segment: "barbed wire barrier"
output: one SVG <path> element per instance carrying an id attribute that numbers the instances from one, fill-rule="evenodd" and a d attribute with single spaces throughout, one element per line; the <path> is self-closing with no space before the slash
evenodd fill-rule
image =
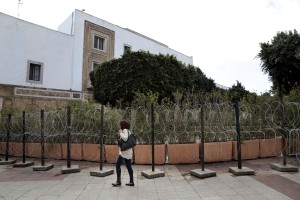
<path id="1" fill-rule="evenodd" d="M 155 144 L 166 144 L 166 146 L 173 144 L 182 144 L 199 143 L 201 139 L 201 126 L 200 117 L 201 105 L 204 109 L 204 121 L 205 143 L 218 142 L 231 142 L 235 141 L 237 136 L 236 129 L 235 113 L 232 103 L 228 102 L 222 103 L 206 103 L 202 105 L 188 103 L 184 104 L 164 105 L 155 105 L 154 114 Z M 262 145 L 267 144 L 265 140 L 270 139 L 279 140 L 283 133 L 287 133 L 288 141 L 283 148 L 287 149 L 290 155 L 294 155 L 299 154 L 300 134 L 300 103 L 289 102 L 285 102 L 284 107 L 284 127 L 283 129 L 279 111 L 282 106 L 276 101 L 252 105 L 240 103 L 240 111 L 241 139 L 242 143 L 248 140 L 261 140 L 260 148 L 264 148 Z M 119 122 L 123 119 L 128 119 L 131 123 L 131 130 L 136 134 L 138 144 L 151 144 L 151 125 L 150 106 L 143 106 L 123 109 L 119 109 L 108 107 L 104 108 L 104 144 L 109 145 L 115 145 L 119 126 Z M 89 107 L 83 106 L 71 108 L 71 141 L 73 150 L 71 158 L 77 160 L 84 160 L 84 155 L 83 144 L 99 144 L 99 138 L 101 122 L 101 114 L 96 107 Z M 44 111 L 44 136 L 46 157 L 59 159 L 66 158 L 67 128 L 67 114 L 66 109 Z M 5 154 L 6 143 L 8 139 L 10 143 L 9 154 L 15 156 L 21 156 L 22 130 L 22 112 L 12 114 L 10 129 L 10 137 L 7 139 L 7 129 L 8 131 L 7 116 L 2 115 L 0 119 L 0 134 L 1 154 Z M 40 112 L 26 112 L 25 119 L 26 117 L 26 155 L 30 157 L 40 157 L 41 130 L 41 119 Z M 268 155 L 278 155 L 282 150 L 277 148 L 273 142 L 273 147 L 267 151 L 274 151 Z M 34 147 L 28 144 L 37 144 Z"/>

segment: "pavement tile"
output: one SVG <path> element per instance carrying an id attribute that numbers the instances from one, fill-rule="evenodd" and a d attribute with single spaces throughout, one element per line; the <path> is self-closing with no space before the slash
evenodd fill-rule
<path id="1" fill-rule="evenodd" d="M 191 169 L 199 168 L 200 164 L 178 165 L 160 165 L 155 168 L 165 172 L 165 177 L 153 179 L 148 179 L 140 175 L 142 171 L 151 169 L 150 165 L 133 165 L 135 187 L 129 187 L 124 184 L 130 181 L 126 167 L 122 166 L 122 187 L 112 187 L 111 183 L 115 182 L 116 178 L 116 174 L 105 177 L 94 177 L 89 175 L 89 172 L 98 169 L 99 164 L 94 162 L 76 161 L 71 163 L 80 166 L 82 172 L 71 174 L 61 174 L 62 166 L 66 166 L 66 162 L 61 160 L 50 160 L 46 161 L 56 164 L 54 168 L 48 171 L 42 172 L 34 172 L 31 167 L 23 168 L 13 168 L 10 166 L 0 166 L 0 200 L 16 199 L 20 200 L 33 199 L 62 199 L 66 200 L 70 199 L 85 200 L 124 200 L 128 199 L 153 200 L 168 199 L 177 200 L 212 199 L 257 199 L 261 200 L 268 199 L 299 199 L 300 189 L 300 173 L 283 173 L 270 169 L 270 163 L 280 161 L 280 158 L 268 158 L 243 161 L 243 165 L 256 170 L 256 175 L 252 176 L 235 176 L 228 172 L 228 167 L 237 165 L 235 161 L 229 162 L 211 163 L 206 165 L 208 168 L 217 172 L 217 176 L 204 179 L 200 179 L 189 174 Z M 113 164 L 104 164 L 108 168 L 115 168 Z M 288 162 L 295 162 L 292 158 L 288 158 Z"/>
<path id="2" fill-rule="evenodd" d="M 247 187 L 244 187 L 240 188 L 234 188 L 233 191 L 234 189 L 237 193 L 242 195 L 243 194 L 256 194 L 257 192 L 257 191 L 251 188 Z"/>
<path id="3" fill-rule="evenodd" d="M 137 194 L 119 194 L 118 199 L 119 200 L 137 200 L 138 198 Z"/>
<path id="4" fill-rule="evenodd" d="M 139 192 L 137 197 L 139 198 L 137 199 L 148 200 L 159 200 L 158 194 L 155 192 L 148 193 L 144 192 Z"/>
<path id="5" fill-rule="evenodd" d="M 263 195 L 271 200 L 290 200 L 292 199 L 284 195 L 279 193 L 274 192 L 272 193 L 262 193 Z M 293 199 L 296 200 L 300 198 L 295 198 L 297 199 Z"/>
<path id="6" fill-rule="evenodd" d="M 82 194 L 75 199 L 77 200 L 97 200 L 98 199 L 98 195 L 94 196 L 87 196 L 83 194 Z"/>
<path id="7" fill-rule="evenodd" d="M 268 198 L 262 194 L 260 193 L 254 193 L 252 194 L 239 194 L 241 195 L 243 199 L 248 200 L 255 200 L 253 199 L 258 200 L 269 200 L 269 198 Z"/>
<path id="8" fill-rule="evenodd" d="M 213 197 L 220 196 L 218 193 L 211 188 L 203 190 L 200 189 L 196 190 L 196 191 L 201 198 Z"/>
<path id="9" fill-rule="evenodd" d="M 159 199 L 167 199 L 165 200 L 174 199 L 180 199 L 177 193 L 178 192 L 172 191 L 174 192 L 170 192 L 166 191 L 167 192 L 158 192 L 158 195 Z"/>
<path id="10" fill-rule="evenodd" d="M 196 192 L 192 190 L 187 190 L 185 191 L 177 191 L 177 193 L 180 199 L 187 199 L 194 198 L 198 198 L 200 197 L 197 192 Z"/>
<path id="11" fill-rule="evenodd" d="M 63 195 L 59 196 L 56 200 L 76 200 L 78 197 L 79 196 L 73 195 Z"/>
<path id="12" fill-rule="evenodd" d="M 298 183 L 276 174 L 274 175 L 266 175 L 268 176 L 259 175 L 253 178 L 276 190 L 279 192 L 284 194 L 292 199 L 300 199 L 300 184 Z"/>
<path id="13" fill-rule="evenodd" d="M 116 188 L 118 189 L 103 189 L 99 194 L 97 198 L 101 200 L 114 200 L 118 199 L 119 192 L 120 188 Z"/>
<path id="14" fill-rule="evenodd" d="M 221 197 L 225 200 L 244 200 L 244 199 L 241 195 L 237 194 L 233 194 L 235 195 L 225 195 Z"/>
<path id="15" fill-rule="evenodd" d="M 37 199 L 37 197 L 29 196 L 20 196 L 22 197 L 18 198 L 18 200 L 33 200 Z M 1 197 L 0 199 L 1 200 Z"/>
<path id="16" fill-rule="evenodd" d="M 219 196 L 210 196 L 208 197 L 204 197 L 201 199 L 206 200 L 223 200 L 223 198 Z"/>
<path id="17" fill-rule="evenodd" d="M 139 186 L 138 189 L 138 193 L 140 194 L 147 193 L 145 194 L 153 193 L 157 193 L 156 187 L 155 186 L 147 187 Z"/>
<path id="18" fill-rule="evenodd" d="M 238 194 L 236 191 L 230 188 L 220 188 L 218 189 L 214 189 L 219 195 L 223 197 L 224 196 L 234 195 Z"/>

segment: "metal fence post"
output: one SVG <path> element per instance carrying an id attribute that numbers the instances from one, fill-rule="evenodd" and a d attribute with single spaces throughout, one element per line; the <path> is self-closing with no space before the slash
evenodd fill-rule
<path id="1" fill-rule="evenodd" d="M 67 108 L 67 168 L 70 168 L 71 166 L 71 152 L 70 150 L 71 146 L 70 142 L 71 136 L 71 109 L 69 105 Z"/>
<path id="2" fill-rule="evenodd" d="M 155 171 L 154 160 L 155 159 L 154 152 L 155 152 L 154 149 L 154 106 L 152 102 L 151 105 L 151 125 L 152 141 L 152 169 L 153 173 Z"/>
<path id="3" fill-rule="evenodd" d="M 281 126 L 282 144 L 283 150 L 282 148 L 283 160 L 283 165 L 286 165 L 286 153 L 287 155 L 286 150 L 287 146 L 286 145 L 286 140 L 287 136 L 285 128 L 285 119 L 284 121 L 285 115 L 284 104 L 283 95 L 281 94 L 279 98 L 280 98 L 279 104 L 280 106 L 279 118 L 281 122 Z"/>
<path id="4" fill-rule="evenodd" d="M 204 170 L 204 103 L 202 103 L 201 108 L 200 114 L 200 118 L 201 122 L 200 121 L 201 127 L 201 153 L 200 157 L 201 161 L 201 168 L 203 172 Z"/>
<path id="5" fill-rule="evenodd" d="M 103 134 L 104 118 L 104 107 L 105 106 L 101 105 L 101 121 L 100 136 L 100 170 L 102 170 L 103 166 L 103 154 L 102 156 L 103 152 Z"/>
<path id="6" fill-rule="evenodd" d="M 43 167 L 45 163 L 45 159 L 44 144 L 44 111 L 42 108 L 41 113 L 41 164 Z"/>
<path id="7" fill-rule="evenodd" d="M 22 120 L 22 136 L 23 150 L 23 157 L 22 155 L 23 159 L 23 163 L 25 163 L 25 148 L 26 134 L 25 136 L 26 128 L 26 123 L 25 118 L 26 114 L 25 116 L 25 111 L 23 111 Z"/>
<path id="8" fill-rule="evenodd" d="M 7 129 L 7 135 L 6 148 L 5 161 L 8 161 L 9 147 L 10 138 L 11 124 L 11 116 L 13 115 L 9 114 L 8 114 Z"/>
<path id="9" fill-rule="evenodd" d="M 237 151 L 238 157 L 238 169 L 242 169 L 241 152 L 241 147 L 240 130 L 240 118 L 239 103 L 237 100 L 234 104 L 235 112 L 236 124 L 237 140 L 237 149 L 238 153 Z"/>

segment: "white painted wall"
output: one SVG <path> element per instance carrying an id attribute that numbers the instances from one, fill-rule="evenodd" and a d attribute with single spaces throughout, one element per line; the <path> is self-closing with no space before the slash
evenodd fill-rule
<path id="1" fill-rule="evenodd" d="M 124 44 L 130 45 L 133 51 L 143 50 L 156 54 L 161 53 L 175 55 L 177 59 L 187 64 L 193 64 L 192 57 L 187 56 L 169 48 L 159 43 L 141 36 L 132 32 L 78 10 L 75 10 L 59 27 L 59 32 L 15 18 L 0 12 L 0 83 L 3 84 L 56 89 L 82 91 L 83 46 L 84 38 L 84 22 L 85 20 L 107 28 L 115 32 L 115 48 L 114 57 L 119 58 L 123 53 Z M 30 60 L 43 63 L 44 67 L 42 84 L 35 84 L 26 82 L 27 72 L 27 60 Z"/>
<path id="2" fill-rule="evenodd" d="M 115 40 L 116 40 L 115 49 L 115 57 L 117 58 L 121 56 L 124 52 L 123 48 L 124 44 L 130 45 L 131 46 L 133 51 L 137 51 L 141 50 L 148 51 L 151 53 L 155 54 L 159 54 L 160 53 L 165 55 L 168 54 L 173 55 L 180 61 L 186 64 L 193 64 L 193 60 L 192 57 L 187 56 L 170 48 L 166 45 L 160 44 L 144 37 L 127 30 L 117 26 Z"/>
<path id="3" fill-rule="evenodd" d="M 34 24 L 0 13 L 0 83 L 4 84 L 26 86 L 67 90 L 72 89 L 72 80 L 70 75 L 72 71 L 72 53 L 73 37 L 69 35 L 65 34 Z M 27 70 L 27 60 L 31 60 L 44 63 L 43 80 L 43 84 L 34 84 L 26 82 Z"/>
<path id="4" fill-rule="evenodd" d="M 70 16 L 59 26 L 58 30 L 69 34 L 71 29 L 73 23 L 74 27 L 74 47 L 73 80 L 72 88 L 79 90 L 81 90 L 82 84 L 82 67 L 83 59 L 84 25 L 85 20 L 98 25 L 114 31 L 115 33 L 115 42 L 114 57 L 119 58 L 124 52 L 124 44 L 130 45 L 133 51 L 138 51 L 140 50 L 149 51 L 150 53 L 157 54 L 161 53 L 167 55 L 165 54 L 175 55 L 177 58 L 179 60 L 186 64 L 193 64 L 193 58 L 171 49 L 166 46 L 154 41 L 141 36 L 118 26 L 78 10 L 76 10 L 72 13 L 75 14 Z"/>
<path id="5" fill-rule="evenodd" d="M 67 17 L 62 24 L 59 25 L 58 30 L 63 33 L 71 35 L 73 35 L 74 31 L 74 26 L 72 26 L 75 16 L 73 11 L 72 14 Z"/>
<path id="6" fill-rule="evenodd" d="M 119 58 L 123 53 L 124 43 L 130 45 L 133 51 L 143 50 L 145 51 L 149 51 L 150 53 L 157 54 L 161 53 L 166 55 L 167 54 L 173 55 L 177 57 L 177 59 L 181 61 L 186 64 L 193 64 L 193 60 L 192 56 L 188 56 L 181 53 L 166 46 L 167 45 L 162 45 L 158 42 L 154 42 L 154 41 L 141 36 L 125 29 L 116 25 L 110 23 L 106 21 L 93 16 L 79 10 L 75 10 L 75 26 L 79 26 L 79 29 L 75 30 L 75 37 L 79 37 L 79 38 L 83 37 L 83 29 L 81 31 L 81 27 L 83 28 L 84 20 L 94 23 L 107 28 L 111 30 L 115 31 L 115 48 L 114 57 Z M 68 24 L 70 25 L 70 20 L 68 20 Z"/>

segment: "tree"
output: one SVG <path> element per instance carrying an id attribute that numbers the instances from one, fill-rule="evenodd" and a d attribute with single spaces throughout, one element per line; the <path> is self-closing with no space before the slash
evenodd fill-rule
<path id="1" fill-rule="evenodd" d="M 237 82 L 235 86 L 235 84 L 228 90 L 229 94 L 230 97 L 232 102 L 240 101 L 243 97 L 246 97 L 249 93 L 250 95 L 250 92 L 246 90 L 244 86 L 238 81 Z"/>
<path id="2" fill-rule="evenodd" d="M 95 100 L 105 105 L 109 103 L 113 106 L 116 106 L 118 101 L 122 101 L 123 105 L 127 106 L 131 104 L 137 92 L 145 94 L 150 93 L 148 92 L 158 93 L 158 102 L 165 98 L 174 99 L 173 94 L 177 91 L 200 91 L 198 90 L 208 91 L 215 87 L 213 80 L 207 78 L 200 69 L 192 65 L 186 66 L 171 55 L 155 55 L 148 52 L 127 52 L 120 58 L 103 63 L 92 72 L 90 74 L 91 79 L 94 90 L 94 96 Z"/>
<path id="3" fill-rule="evenodd" d="M 262 71 L 268 74 L 273 84 L 273 89 L 278 89 L 280 94 L 288 94 L 294 88 L 300 85 L 300 36 L 295 29 L 293 33 L 292 31 L 286 32 L 278 32 L 271 41 L 271 43 L 268 42 L 264 43 L 260 43 L 261 49 L 258 56 L 261 60 Z"/>
<path id="4" fill-rule="evenodd" d="M 263 72 L 268 73 L 270 78 L 273 83 L 274 89 L 278 89 L 279 93 L 280 105 L 280 111 L 279 115 L 280 119 L 282 136 L 282 146 L 284 147 L 286 143 L 286 139 L 287 135 L 285 128 L 285 119 L 283 95 L 288 94 L 295 88 L 300 85 L 300 37 L 297 31 L 295 29 L 293 33 L 292 31 L 286 32 L 278 32 L 271 41 L 271 43 L 260 43 L 261 50 L 258 55 L 262 62 L 262 68 Z M 283 150 L 283 165 L 286 165 L 286 147 Z"/>
<path id="5" fill-rule="evenodd" d="M 206 77 L 206 76 L 199 67 L 196 67 L 192 65 L 188 65 L 185 70 L 184 79 L 187 83 L 186 83 L 184 88 L 189 90 L 190 91 L 194 90 L 195 91 L 200 91 L 209 92 L 216 88 L 216 86 L 214 82 L 215 81 Z"/>

